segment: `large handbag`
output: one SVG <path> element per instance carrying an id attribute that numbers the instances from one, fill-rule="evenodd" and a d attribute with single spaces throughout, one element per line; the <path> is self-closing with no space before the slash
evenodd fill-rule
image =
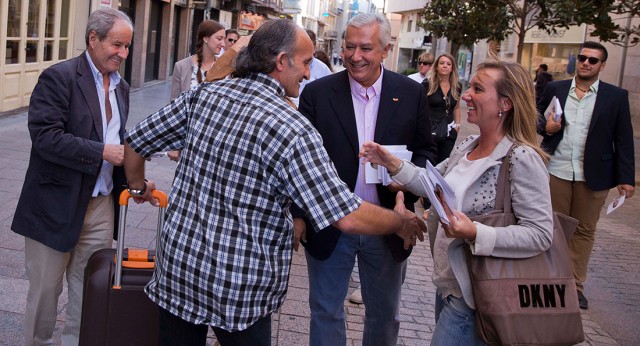
<path id="1" fill-rule="evenodd" d="M 571 345 L 584 341 L 584 335 L 575 282 L 566 239 L 570 238 L 578 223 L 577 219 L 558 213 L 553 214 L 553 242 L 548 250 L 534 257 L 519 259 L 472 255 L 469 246 L 465 246 L 466 255 L 476 308 L 476 332 L 488 344 L 515 345 Z M 497 227 L 516 224 L 517 220 L 512 211 L 509 172 L 509 154 L 503 160 L 498 178 L 496 195 L 495 210 L 487 214 L 470 218 L 471 220 Z"/>

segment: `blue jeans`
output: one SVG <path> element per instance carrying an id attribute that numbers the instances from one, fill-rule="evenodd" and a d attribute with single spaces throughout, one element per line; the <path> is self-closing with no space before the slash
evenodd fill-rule
<path id="1" fill-rule="evenodd" d="M 396 345 L 399 331 L 399 310 L 405 263 L 394 260 L 383 236 L 369 236 L 351 235 L 342 233 L 333 254 L 327 259 L 321 262 L 306 253 L 310 286 L 309 301 L 311 311 L 310 334 L 310 346 L 340 346 L 346 344 L 344 301 L 347 295 L 349 281 L 357 255 L 362 294 L 365 307 L 365 316 L 363 338 L 363 345 Z"/>
<path id="2" fill-rule="evenodd" d="M 159 344 L 163 346 L 205 346 L 208 329 L 208 325 L 197 325 L 181 319 L 163 308 L 159 308 Z M 218 341 L 221 345 L 242 346 L 246 345 L 259 346 L 267 346 L 271 345 L 271 314 L 258 320 L 246 329 L 241 331 L 231 332 L 215 327 L 211 327 Z"/>
<path id="3" fill-rule="evenodd" d="M 439 292 L 436 293 L 435 312 L 436 325 L 430 345 L 439 346 L 470 345 L 485 345 L 476 333 L 475 324 L 475 310 L 471 309 L 465 302 L 463 298 L 458 298 L 451 296 L 443 298 Z"/>

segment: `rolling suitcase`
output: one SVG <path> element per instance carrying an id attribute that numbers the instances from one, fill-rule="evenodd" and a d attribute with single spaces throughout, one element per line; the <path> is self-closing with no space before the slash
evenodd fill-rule
<path id="1" fill-rule="evenodd" d="M 85 269 L 83 301 L 79 339 L 79 345 L 158 345 L 158 306 L 149 299 L 143 290 L 153 274 L 155 258 L 155 250 L 124 249 L 126 217 L 129 199 L 132 197 L 127 190 L 123 190 L 119 200 L 120 207 L 117 249 L 100 249 L 91 256 Z M 164 215 L 168 201 L 165 193 L 154 189 L 153 195 L 160 203 L 158 222 L 158 236 L 164 222 Z M 158 244 L 156 239 L 156 250 Z"/>

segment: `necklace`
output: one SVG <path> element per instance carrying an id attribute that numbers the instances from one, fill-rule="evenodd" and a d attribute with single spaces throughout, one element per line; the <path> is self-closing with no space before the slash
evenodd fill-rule
<path id="1" fill-rule="evenodd" d="M 209 65 L 209 67 L 208 68 L 204 67 L 207 66 L 203 63 L 201 63 L 201 70 L 206 71 L 207 71 L 211 68 L 215 61 L 212 61 Z"/>
<path id="2" fill-rule="evenodd" d="M 585 90 L 581 88 L 576 84 L 575 83 L 575 87 L 579 90 L 585 93 L 588 93 L 590 90 L 589 89 Z"/>

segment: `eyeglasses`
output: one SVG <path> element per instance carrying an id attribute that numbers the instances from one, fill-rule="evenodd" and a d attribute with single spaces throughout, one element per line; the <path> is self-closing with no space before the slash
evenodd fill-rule
<path id="1" fill-rule="evenodd" d="M 431 66 L 433 63 L 431 62 L 422 62 L 422 61 L 418 63 L 421 65 Z"/>
<path id="2" fill-rule="evenodd" d="M 238 41 L 237 39 L 228 38 L 227 41 L 230 43 L 234 43 Z"/>
<path id="3" fill-rule="evenodd" d="M 578 62 L 579 61 L 583 63 L 588 60 L 589 62 L 589 64 L 594 65 L 598 63 L 599 61 L 603 61 L 601 59 L 594 57 L 588 57 L 584 55 L 577 55 Z"/>

